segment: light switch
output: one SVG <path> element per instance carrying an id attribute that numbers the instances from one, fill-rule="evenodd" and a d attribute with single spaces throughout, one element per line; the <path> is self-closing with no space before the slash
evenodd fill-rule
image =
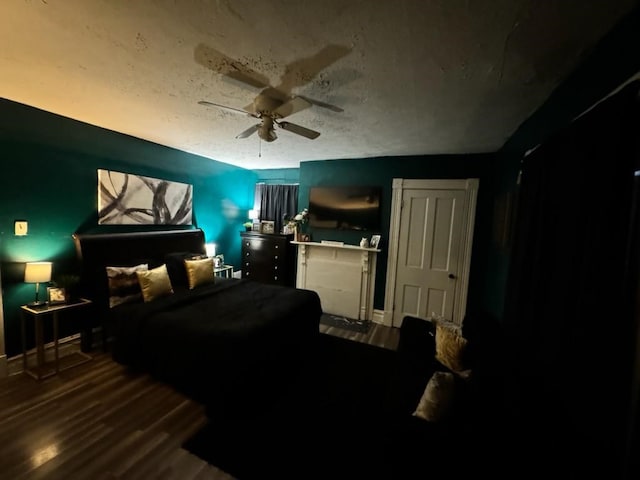
<path id="1" fill-rule="evenodd" d="M 16 220 L 14 223 L 14 227 L 15 235 L 18 236 L 23 236 L 27 235 L 28 231 L 28 222 L 23 220 Z"/>

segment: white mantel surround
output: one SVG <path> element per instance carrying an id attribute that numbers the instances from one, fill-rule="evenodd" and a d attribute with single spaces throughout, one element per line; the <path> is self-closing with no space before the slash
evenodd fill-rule
<path id="1" fill-rule="evenodd" d="M 320 297 L 323 312 L 359 320 L 373 320 L 373 307 L 377 253 L 382 250 L 371 248 L 363 248 L 352 245 L 342 245 L 337 242 L 333 243 L 303 242 L 292 241 L 298 246 L 297 263 L 297 276 L 296 287 L 316 291 Z"/>

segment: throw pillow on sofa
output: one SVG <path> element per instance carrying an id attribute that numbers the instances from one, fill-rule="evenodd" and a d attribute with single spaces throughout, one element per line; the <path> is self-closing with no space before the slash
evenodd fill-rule
<path id="1" fill-rule="evenodd" d="M 455 381 L 454 373 L 449 372 L 435 371 L 426 386 L 413 415 L 428 421 L 435 422 L 440 421 L 446 418 L 450 412 L 454 401 Z"/>
<path id="2" fill-rule="evenodd" d="M 461 374 L 467 369 L 465 358 L 465 352 L 467 345 L 467 340 L 462 335 L 457 327 L 437 320 L 436 325 L 435 343 L 436 351 L 435 357 L 440 363 L 454 372 Z"/>

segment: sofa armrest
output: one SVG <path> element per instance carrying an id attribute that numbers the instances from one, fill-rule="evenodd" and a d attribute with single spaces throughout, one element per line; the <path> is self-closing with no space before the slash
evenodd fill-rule
<path id="1" fill-rule="evenodd" d="M 432 322 L 419 318 L 407 316 L 403 320 L 400 328 L 398 346 L 396 352 L 395 370 L 391 380 L 391 396 L 393 405 L 392 409 L 405 415 L 409 415 L 415 409 L 427 383 L 436 367 L 435 352 L 435 327 Z"/>
<path id="2" fill-rule="evenodd" d="M 426 359 L 432 360 L 435 355 L 435 325 L 431 321 L 409 316 L 405 316 L 400 327 L 399 338 L 397 350 L 399 355 L 408 359 L 417 361 L 417 363 L 422 363 Z"/>

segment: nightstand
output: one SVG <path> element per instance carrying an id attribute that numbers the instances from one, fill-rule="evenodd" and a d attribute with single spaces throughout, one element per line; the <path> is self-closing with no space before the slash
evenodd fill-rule
<path id="1" fill-rule="evenodd" d="M 57 374 L 61 371 L 87 362 L 93 358 L 91 356 L 81 351 L 73 353 L 79 355 L 81 360 L 65 366 L 64 368 L 60 368 L 59 347 L 58 339 L 59 325 L 59 318 L 60 314 L 75 309 L 86 307 L 92 304 L 91 300 L 85 299 L 79 299 L 70 303 L 50 305 L 48 304 L 43 307 L 31 307 L 27 305 L 21 305 L 21 323 L 23 366 L 24 372 L 29 375 L 38 380 L 44 379 Z M 36 366 L 34 369 L 28 368 L 26 342 L 26 325 L 27 317 L 33 318 L 35 326 Z M 53 323 L 54 361 L 52 366 L 46 364 L 45 359 L 44 332 L 43 321 L 47 318 L 51 318 Z"/>
<path id="2" fill-rule="evenodd" d="M 231 265 L 222 265 L 224 266 L 214 268 L 214 275 L 216 276 L 228 278 L 232 278 L 233 276 L 233 266 Z"/>

